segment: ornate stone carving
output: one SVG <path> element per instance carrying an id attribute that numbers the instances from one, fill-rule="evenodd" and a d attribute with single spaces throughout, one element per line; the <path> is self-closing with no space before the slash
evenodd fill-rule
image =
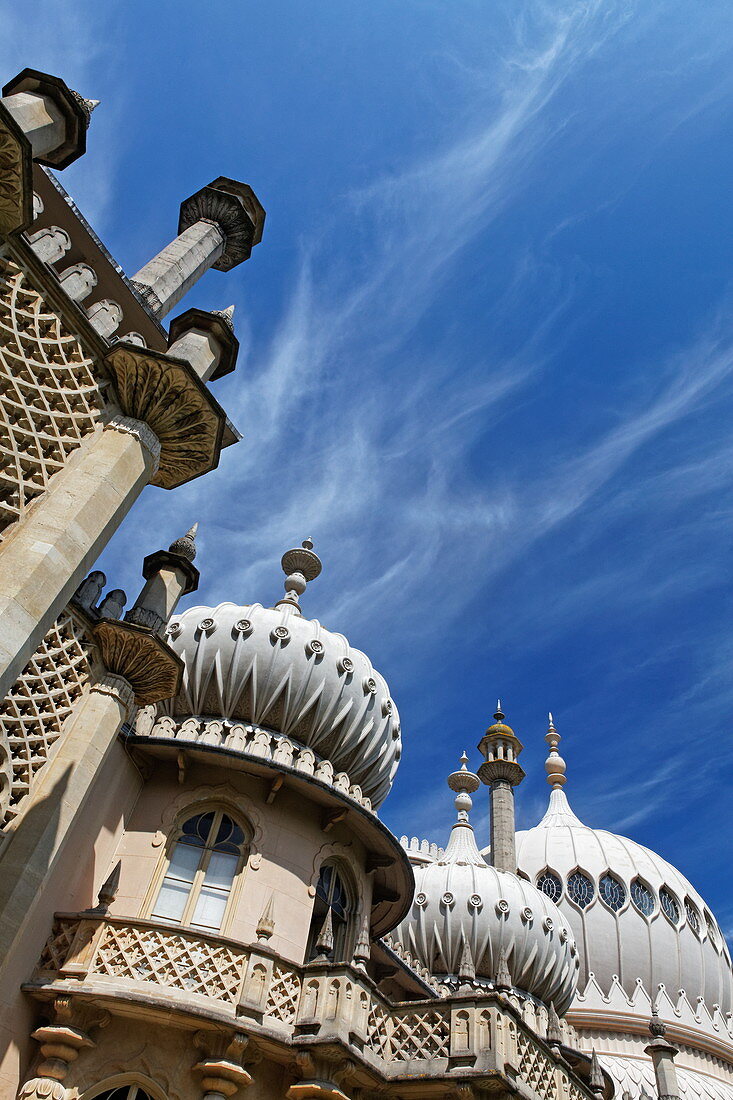
<path id="1" fill-rule="evenodd" d="M 32 283 L 28 274 L 12 259 L 0 259 L 0 530 L 21 518 L 29 506 L 45 492 L 54 476 L 65 464 L 72 453 L 98 428 L 103 404 L 102 389 L 91 360 L 76 337 L 69 331 Z"/>
<path id="2" fill-rule="evenodd" d="M 105 361 L 115 381 L 120 406 L 124 414 L 148 425 L 161 443 L 160 464 L 152 483 L 165 488 L 174 488 L 214 468 L 218 464 L 226 418 L 224 412 L 198 379 L 189 365 L 157 353 L 120 344 L 111 349 Z"/>
<path id="3" fill-rule="evenodd" d="M 3 783 L 0 793 L 0 824 L 6 824 L 16 816 L 23 798 L 29 793 L 37 776 L 47 761 L 53 745 L 61 735 L 65 723 L 80 698 L 88 688 L 91 675 L 89 639 L 83 627 L 68 611 L 64 611 L 43 640 L 39 648 L 24 669 L 10 693 L 0 704 L 0 767 Z"/>
<path id="4" fill-rule="evenodd" d="M 147 450 L 153 459 L 156 473 L 159 467 L 161 448 L 160 442 L 152 429 L 146 424 L 139 420 L 118 414 L 112 417 L 105 425 L 105 429 L 121 431 L 135 436 Z"/>
<path id="5" fill-rule="evenodd" d="M 134 700 L 139 705 L 147 705 L 170 697 L 176 693 L 179 687 L 182 669 L 181 662 L 160 639 L 143 628 L 131 623 L 103 620 L 94 627 L 94 639 L 98 645 L 103 662 L 108 671 L 115 674 L 115 679 L 123 676 L 134 692 Z"/>
<path id="6" fill-rule="evenodd" d="M 33 219 L 32 204 L 32 157 L 30 144 L 20 130 L 4 106 L 0 103 L 0 232 L 6 234 L 29 225 Z"/>

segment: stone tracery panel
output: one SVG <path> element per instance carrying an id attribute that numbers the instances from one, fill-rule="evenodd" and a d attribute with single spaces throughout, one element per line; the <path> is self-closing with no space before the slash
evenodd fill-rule
<path id="1" fill-rule="evenodd" d="M 48 487 L 51 480 L 86 437 L 98 427 L 103 402 L 102 387 L 95 377 L 92 360 L 87 356 L 78 340 L 49 306 L 21 267 L 8 257 L 0 260 L 0 532 L 22 517 L 28 508 Z"/>
<path id="2" fill-rule="evenodd" d="M 82 629 L 69 611 L 65 610 L 54 624 L 6 697 L 0 704 L 0 773 L 3 777 L 0 792 L 0 827 L 5 826 L 17 816 L 22 801 L 29 792 L 38 773 L 48 760 L 50 753 L 75 705 L 87 688 L 91 680 L 90 647 Z"/>

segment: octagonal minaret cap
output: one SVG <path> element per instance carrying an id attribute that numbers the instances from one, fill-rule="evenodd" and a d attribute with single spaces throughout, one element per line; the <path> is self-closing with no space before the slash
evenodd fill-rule
<path id="1" fill-rule="evenodd" d="M 266 213 L 254 192 L 250 186 L 227 177 L 221 176 L 181 203 L 178 233 L 180 234 L 200 220 L 208 220 L 218 225 L 225 238 L 225 246 L 222 254 L 212 266 L 217 270 L 228 271 L 250 257 L 252 248 L 261 241 Z"/>
<path id="2" fill-rule="evenodd" d="M 168 351 L 172 356 L 184 359 L 190 363 L 202 381 L 213 381 L 232 373 L 235 368 L 240 344 L 235 336 L 233 320 L 235 308 L 232 304 L 224 310 L 205 311 L 195 307 L 189 309 L 173 318 L 170 323 Z"/>
<path id="3" fill-rule="evenodd" d="M 500 780 L 514 786 L 518 785 L 523 779 L 525 774 L 517 759 L 523 748 L 522 744 L 512 728 L 506 722 L 499 698 L 494 716 L 495 722 L 488 727 L 478 746 L 479 751 L 485 756 L 485 762 L 477 771 L 482 782 L 490 785 Z"/>
<path id="4" fill-rule="evenodd" d="M 61 78 L 27 67 L 2 88 L 3 103 L 30 141 L 34 159 L 40 163 L 59 170 L 68 166 L 86 152 L 86 132 L 94 109 L 100 101 L 87 99 L 69 87 Z"/>

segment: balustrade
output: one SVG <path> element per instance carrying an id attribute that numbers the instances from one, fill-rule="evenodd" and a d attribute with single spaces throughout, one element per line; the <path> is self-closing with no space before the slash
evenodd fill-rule
<path id="1" fill-rule="evenodd" d="M 240 1029 L 250 1021 L 258 1032 L 285 1043 L 312 1037 L 319 1043 L 338 1044 L 349 1050 L 349 1055 L 387 1079 L 408 1075 L 442 1076 L 455 1069 L 470 1069 L 487 1075 L 508 1073 L 550 1100 L 587 1100 L 589 1094 L 523 1022 L 520 1007 L 501 994 L 477 989 L 440 999 L 394 1003 L 381 996 L 373 982 L 362 972 L 348 965 L 292 965 L 264 944 L 243 944 L 150 921 L 108 917 L 91 912 L 58 916 L 28 991 L 50 988 L 67 997 L 78 983 L 101 998 L 125 992 L 126 1001 L 134 1000 L 136 990 L 149 1002 L 156 986 L 168 1009 L 232 1020 Z"/>

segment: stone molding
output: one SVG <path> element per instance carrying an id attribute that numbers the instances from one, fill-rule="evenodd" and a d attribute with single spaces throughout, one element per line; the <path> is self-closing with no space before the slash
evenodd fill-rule
<path id="1" fill-rule="evenodd" d="M 534 1007 L 511 994 L 480 991 L 418 1001 L 390 1002 L 363 971 L 347 965 L 311 964 L 297 967 L 263 944 L 245 944 L 148 920 L 100 916 L 92 950 L 87 953 L 73 980 L 64 977 L 80 923 L 90 921 L 90 914 L 59 914 L 33 979 L 23 987 L 43 1000 L 51 996 L 73 997 L 76 989 L 102 1007 L 125 1003 L 124 1012 L 145 1015 L 159 1009 L 189 1028 L 195 1020 L 226 1026 L 245 1037 L 251 1032 L 271 1049 L 280 1048 L 282 1059 L 305 1056 L 296 1073 L 301 1080 L 308 1077 L 309 1055 L 317 1064 L 324 1055 L 347 1073 L 339 1079 L 372 1088 L 393 1085 L 401 1092 L 413 1082 L 422 1090 L 429 1079 L 440 1081 L 462 1069 L 498 1084 L 508 1076 L 536 1093 L 560 1095 L 569 1100 L 586 1100 L 593 1095 L 564 1059 L 546 1042 L 547 1023 Z"/>
<path id="2" fill-rule="evenodd" d="M 135 693 L 127 679 L 120 675 L 112 673 L 106 673 L 92 685 L 91 691 L 116 698 L 130 715 L 135 703 Z"/>
<path id="3" fill-rule="evenodd" d="M 121 342 L 112 347 L 105 359 L 105 365 L 114 380 L 119 404 L 124 415 L 145 423 L 160 441 L 160 459 L 158 469 L 150 483 L 169 489 L 175 488 L 215 468 L 218 464 L 226 419 L 225 413 L 187 363 L 137 346 Z"/>
<path id="4" fill-rule="evenodd" d="M 153 473 L 157 474 L 159 468 L 161 452 L 161 444 L 154 432 L 146 423 L 128 416 L 117 414 L 107 421 L 104 426 L 105 430 L 115 430 L 135 436 L 150 455 L 154 465 Z"/>

